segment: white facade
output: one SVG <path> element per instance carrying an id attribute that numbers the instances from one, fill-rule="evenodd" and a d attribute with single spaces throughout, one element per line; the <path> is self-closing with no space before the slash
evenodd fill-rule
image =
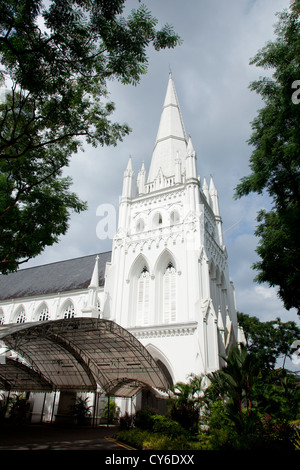
<path id="1" fill-rule="evenodd" d="M 114 321 L 134 334 L 160 364 L 164 365 L 174 383 L 187 380 L 189 375 L 209 372 L 220 367 L 220 354 L 225 354 L 231 344 L 241 340 L 237 319 L 233 286 L 229 278 L 226 248 L 223 244 L 222 228 L 217 191 L 211 178 L 209 185 L 197 175 L 196 154 L 191 141 L 186 135 L 172 77 L 170 76 L 148 177 L 143 163 L 135 181 L 130 158 L 124 174 L 122 196 L 120 203 L 118 230 L 113 241 L 111 261 L 106 263 L 104 286 L 99 282 L 98 259 L 96 257 L 94 270 L 88 287 L 26 295 L 15 298 L 4 298 L 0 303 L 0 324 L 51 320 L 76 316 L 100 316 Z"/>
<path id="2" fill-rule="evenodd" d="M 211 178 L 209 188 L 204 178 L 202 185 L 196 169 L 196 154 L 190 138 L 186 136 L 173 81 L 170 73 L 167 90 L 148 177 L 143 163 L 137 177 L 136 192 L 133 196 L 134 177 L 131 158 L 124 174 L 123 191 L 120 206 L 118 231 L 113 241 L 112 260 L 107 270 L 104 317 L 109 318 L 131 331 L 154 356 L 166 366 L 174 382 L 185 381 L 191 373 L 200 374 L 217 369 L 220 365 L 220 355 L 225 353 L 229 345 L 237 341 L 239 336 L 233 286 L 229 279 L 226 248 L 223 244 L 222 225 L 219 208 L 217 191 Z"/>

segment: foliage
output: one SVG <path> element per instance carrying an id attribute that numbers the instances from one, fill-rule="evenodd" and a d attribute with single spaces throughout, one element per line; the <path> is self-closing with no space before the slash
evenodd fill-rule
<path id="1" fill-rule="evenodd" d="M 123 430 L 118 433 L 118 440 L 127 444 L 135 448 L 136 449 L 142 450 L 144 446 L 144 442 L 151 438 L 151 432 L 146 430 L 138 429 L 140 428 L 134 428 L 136 429 L 128 430 Z"/>
<path id="2" fill-rule="evenodd" d="M 172 438 L 169 436 L 162 434 L 153 434 L 148 437 L 148 439 L 144 441 L 143 446 L 144 450 L 196 450 L 194 444 L 188 441 L 186 437 L 179 435 L 176 437 Z"/>
<path id="3" fill-rule="evenodd" d="M 5 273 L 16 270 L 19 265 L 40 253 L 46 246 L 55 243 L 67 230 L 70 213 L 83 211 L 87 206 L 70 191 L 71 180 L 62 177 L 62 171 L 68 166 L 71 156 L 81 148 L 83 141 L 93 145 L 115 145 L 130 132 L 130 126 L 111 121 L 115 105 L 109 98 L 108 83 L 114 79 L 124 84 L 136 85 L 147 70 L 148 61 L 147 52 L 150 44 L 157 50 L 176 46 L 181 41 L 168 24 L 157 30 L 158 20 L 152 16 L 149 10 L 142 4 L 125 16 L 126 0 L 48 0 L 5 0 L 0 3 L 0 79 L 10 87 L 0 105 L 0 272 Z"/>
<path id="4" fill-rule="evenodd" d="M 9 417 L 10 421 L 14 424 L 22 424 L 28 420 L 29 414 L 29 409 L 30 405 L 25 395 L 23 394 L 15 394 L 9 399 L 8 403 L 9 413 Z"/>
<path id="5" fill-rule="evenodd" d="M 163 434 L 173 439 L 180 435 L 183 436 L 187 436 L 187 433 L 185 429 L 176 421 L 160 415 L 155 415 L 153 421 L 153 432 Z"/>
<path id="6" fill-rule="evenodd" d="M 76 423 L 79 425 L 84 425 L 89 417 L 91 416 L 91 410 L 92 406 L 89 406 L 88 403 L 89 398 L 76 397 L 74 400 L 74 404 L 71 407 L 71 411 Z"/>
<path id="7" fill-rule="evenodd" d="M 133 419 L 134 425 L 140 429 L 145 430 L 152 430 L 153 428 L 154 422 L 154 418 L 156 415 L 155 411 L 150 409 L 145 409 L 141 410 L 138 410 Z"/>
<path id="8" fill-rule="evenodd" d="M 284 358 L 283 365 L 286 357 L 291 358 L 293 351 L 291 350 L 291 346 L 296 339 L 300 337 L 300 330 L 296 323 L 291 321 L 287 322 L 281 322 L 280 317 L 273 321 L 261 322 L 257 317 L 247 315 L 242 313 L 238 313 L 238 320 L 239 324 L 243 329 L 247 343 L 247 350 L 255 355 L 261 360 L 264 367 L 270 368 L 274 368 L 280 356 Z"/>
<path id="9" fill-rule="evenodd" d="M 9 401 L 9 400 L 5 395 L 4 393 L 0 393 L 0 423 L 5 417 L 5 415 L 8 407 Z"/>
<path id="10" fill-rule="evenodd" d="M 289 421 L 298 418 L 300 410 L 299 405 L 299 379 L 284 369 L 272 369 L 260 367 L 260 361 L 245 348 L 237 346 L 231 349 L 224 368 L 209 375 L 210 385 L 205 393 L 207 422 L 209 427 L 209 447 L 215 449 L 235 449 L 239 450 L 262 449 L 275 449 L 288 450 L 294 448 L 295 430 Z"/>
<path id="11" fill-rule="evenodd" d="M 300 297 L 300 269 L 299 262 L 300 258 L 298 228 L 300 212 L 299 170 L 300 166 L 300 106 L 292 99 L 294 83 L 299 80 L 300 52 L 300 0 L 293 0 L 289 10 L 284 10 L 279 16 L 279 20 L 275 30 L 276 39 L 267 43 L 250 62 L 273 72 L 271 77 L 264 77 L 251 83 L 250 88 L 258 93 L 264 102 L 264 106 L 258 113 L 252 124 L 253 133 L 248 142 L 254 148 L 250 160 L 251 174 L 243 178 L 236 189 L 236 197 L 242 197 L 252 192 L 260 194 L 266 192 L 270 197 L 272 210 L 262 210 L 258 213 L 256 234 L 259 239 L 257 250 L 260 260 L 252 266 L 257 270 L 256 282 L 265 282 L 280 289 L 278 293 L 287 309 L 295 307 L 299 313 Z"/>
<path id="12" fill-rule="evenodd" d="M 269 415 L 278 422 L 287 420 L 290 421 L 300 418 L 300 394 L 299 379 L 297 376 L 282 369 L 277 369 L 273 371 L 270 371 L 262 369 L 257 376 L 257 380 L 253 389 L 253 393 L 255 408 L 263 415 Z"/>
<path id="13" fill-rule="evenodd" d="M 272 360 L 265 361 L 265 356 L 269 357 L 276 353 L 266 354 L 266 348 L 276 351 L 288 351 L 292 335 L 298 330 L 294 324 L 283 324 L 277 319 L 275 323 L 269 322 L 267 340 L 263 340 L 265 327 L 254 317 L 252 324 L 248 316 L 242 315 L 248 341 L 246 346 L 241 344 L 232 346 L 227 356 L 223 357 L 224 367 L 205 376 L 191 375 L 186 383 L 180 382 L 175 384 L 171 391 L 169 399 L 170 406 L 169 417 L 159 416 L 152 409 L 138 411 L 133 422 L 135 427 L 118 437 L 138 449 L 165 450 L 276 450 L 288 451 L 299 448 L 300 392 L 299 376 L 283 368 L 274 369 Z M 186 421 L 182 421 L 181 409 L 186 412 L 192 410 L 197 411 L 197 416 L 185 414 Z"/>
<path id="14" fill-rule="evenodd" d="M 137 449 L 152 450 L 199 450 L 204 447 L 198 442 L 191 439 L 188 435 L 179 433 L 172 437 L 162 432 L 146 430 L 138 428 L 120 431 L 118 434 L 118 440 L 127 444 Z"/>
<path id="15" fill-rule="evenodd" d="M 249 354 L 244 346 L 240 345 L 232 348 L 228 356 L 223 358 L 227 364 L 220 370 L 209 374 L 210 385 L 207 394 L 212 400 L 221 399 L 226 407 L 228 414 L 239 430 L 245 426 L 243 411 L 244 407 L 248 413 L 252 407 L 252 402 L 253 398 L 252 393 L 253 386 L 257 379 L 257 375 L 259 370 L 259 364 L 254 356 Z"/>
<path id="16" fill-rule="evenodd" d="M 112 423 L 119 419 L 120 409 L 115 402 L 115 401 L 110 399 L 107 403 L 102 411 L 102 417 L 103 417 L 109 422 L 107 423 Z"/>
<path id="17" fill-rule="evenodd" d="M 133 424 L 133 419 L 132 415 L 130 415 L 127 411 L 125 414 L 120 417 L 119 421 L 120 429 L 123 430 L 128 430 L 132 428 Z"/>
<path id="18" fill-rule="evenodd" d="M 198 429 L 199 414 L 199 410 L 202 403 L 203 381 L 204 377 L 200 377 L 195 375 L 191 375 L 187 383 L 178 382 L 172 387 L 169 399 L 169 414 L 172 419 L 179 422 L 183 428 L 193 433 L 197 433 Z"/>

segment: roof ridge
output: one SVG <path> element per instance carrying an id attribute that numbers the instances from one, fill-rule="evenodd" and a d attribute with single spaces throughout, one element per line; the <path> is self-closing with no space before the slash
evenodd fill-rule
<path id="1" fill-rule="evenodd" d="M 22 271 L 33 269 L 35 269 L 39 267 L 48 266 L 56 264 L 58 264 L 74 260 L 77 260 L 98 255 L 98 256 L 110 253 L 112 253 L 112 250 L 108 250 L 104 252 L 96 252 L 92 254 L 74 257 L 75 258 L 70 258 L 58 261 L 55 261 L 38 265 L 34 266 L 27 267 L 21 268 L 17 271 L 14 272 L 15 273 Z M 12 273 L 7 273 L 9 274 L 13 274 L 13 272 Z"/>

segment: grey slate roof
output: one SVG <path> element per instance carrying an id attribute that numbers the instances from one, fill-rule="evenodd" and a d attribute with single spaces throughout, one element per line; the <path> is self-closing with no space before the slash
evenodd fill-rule
<path id="1" fill-rule="evenodd" d="M 16 272 L 5 275 L 0 275 L 0 300 L 5 300 L 38 295 L 51 294 L 87 288 L 89 286 L 93 272 L 97 254 L 86 256 L 34 267 L 22 269 Z M 99 267 L 99 285 L 104 286 L 104 280 L 106 263 L 111 261 L 111 252 L 98 253 L 99 259 L 98 263 Z"/>

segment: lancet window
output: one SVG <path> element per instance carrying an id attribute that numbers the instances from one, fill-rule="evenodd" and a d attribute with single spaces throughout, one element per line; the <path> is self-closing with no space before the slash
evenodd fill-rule
<path id="1" fill-rule="evenodd" d="M 150 276 L 148 268 L 145 266 L 139 276 L 137 286 L 137 312 L 136 323 L 139 325 L 144 325 L 149 323 L 149 290 Z"/>
<path id="2" fill-rule="evenodd" d="M 45 307 L 40 311 L 38 320 L 41 321 L 45 321 L 49 320 L 49 313 L 47 307 Z"/>
<path id="3" fill-rule="evenodd" d="M 25 323 L 26 319 L 26 316 L 25 311 L 22 310 L 18 315 L 16 321 L 16 323 Z"/>
<path id="4" fill-rule="evenodd" d="M 177 280 L 176 275 L 176 270 L 172 262 L 169 262 L 163 276 L 163 319 L 164 323 L 171 323 L 176 321 L 176 310 L 177 306 L 176 297 L 177 290 L 176 289 Z"/>
<path id="5" fill-rule="evenodd" d="M 63 318 L 74 318 L 75 316 L 75 312 L 73 304 L 72 303 L 68 305 L 65 309 L 63 314 Z"/>

